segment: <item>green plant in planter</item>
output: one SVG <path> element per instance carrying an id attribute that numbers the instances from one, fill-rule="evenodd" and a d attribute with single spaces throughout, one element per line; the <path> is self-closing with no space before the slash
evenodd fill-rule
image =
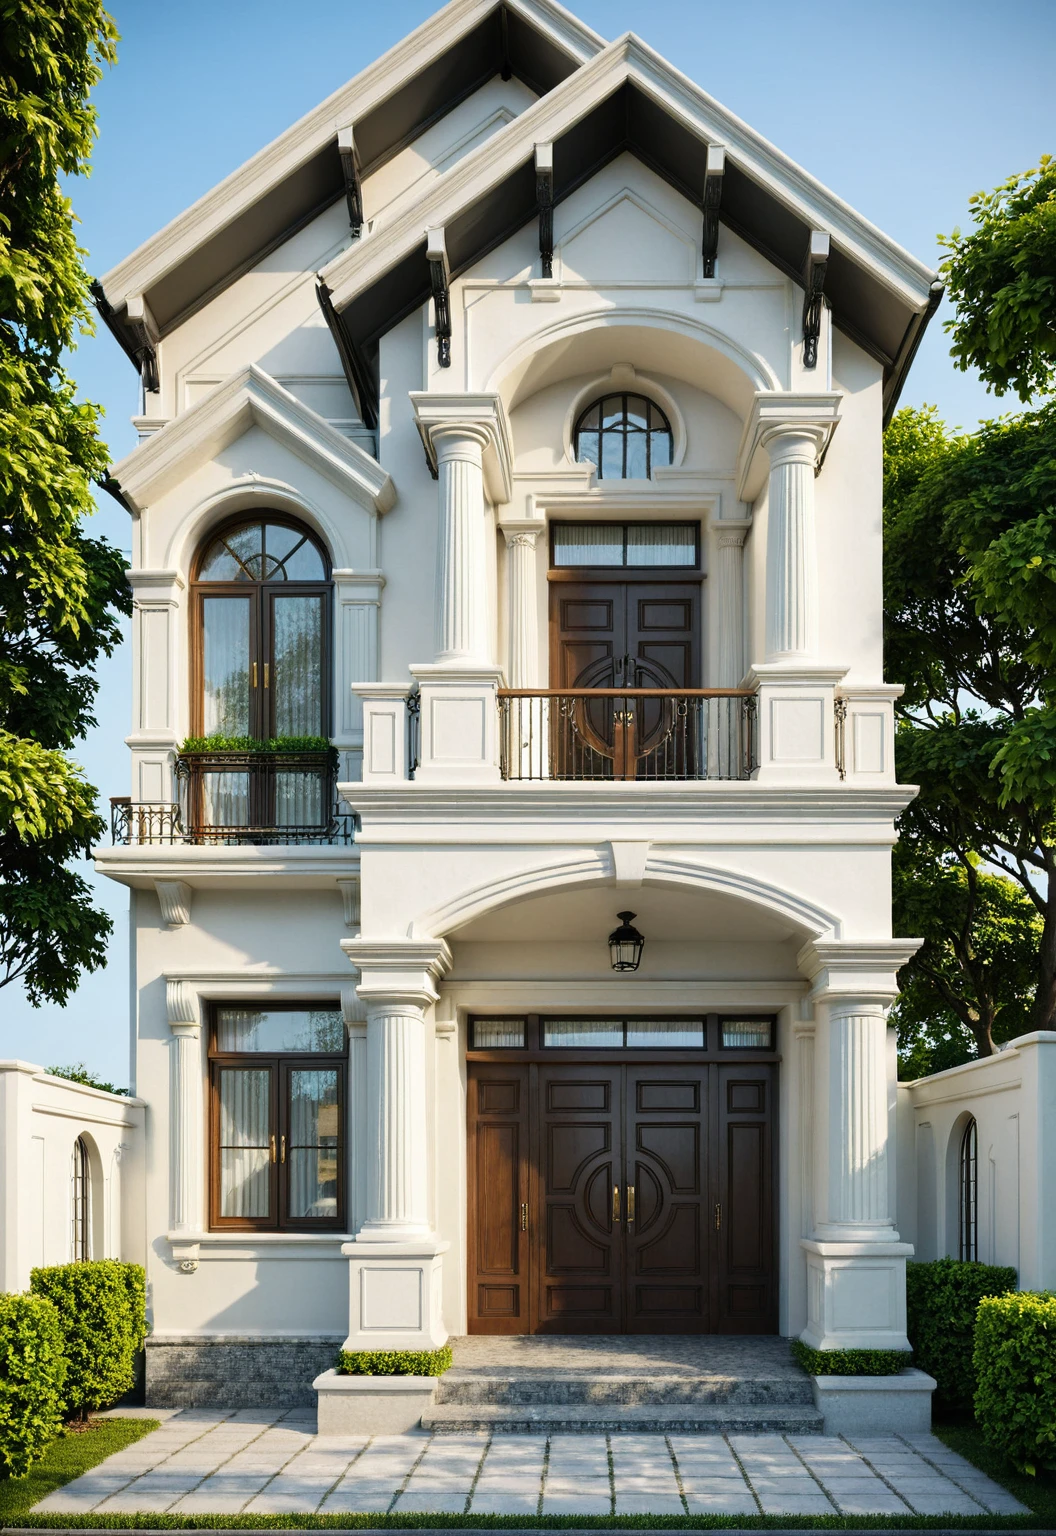
<path id="1" fill-rule="evenodd" d="M 369 1376 L 440 1376 L 454 1363 L 451 1346 L 446 1346 L 430 1351 L 340 1351 L 336 1363 L 337 1374 Z"/>
<path id="2" fill-rule="evenodd" d="M 318 736 L 281 736 L 264 740 L 245 736 L 227 736 L 216 734 L 204 737 L 187 737 L 179 750 L 182 755 L 190 755 L 229 752 L 270 754 L 297 754 L 313 752 L 333 752 L 329 738 Z"/>
<path id="3" fill-rule="evenodd" d="M 797 1338 L 792 1344 L 792 1354 L 797 1363 L 811 1375 L 888 1376 L 897 1374 L 912 1363 L 913 1354 L 906 1351 L 879 1349 L 848 1349 L 820 1350 L 809 1346 Z"/>

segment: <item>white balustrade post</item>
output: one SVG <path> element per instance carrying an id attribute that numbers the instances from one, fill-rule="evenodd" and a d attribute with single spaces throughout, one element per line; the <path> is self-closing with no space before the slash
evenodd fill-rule
<path id="1" fill-rule="evenodd" d="M 819 429 L 800 426 L 776 426 L 764 431 L 761 438 L 770 460 L 766 566 L 766 662 L 801 661 L 815 657 L 818 644 L 818 589 L 814 481 L 818 450 L 824 439 Z"/>
<path id="2" fill-rule="evenodd" d="M 430 1234 L 428 1205 L 428 1163 L 426 1147 L 426 1079 L 424 998 L 395 995 L 370 998 L 367 1004 L 367 1167 L 366 1218 L 360 1233 L 361 1239 L 374 1242 L 407 1242 Z"/>
<path id="3" fill-rule="evenodd" d="M 485 540 L 485 511 L 483 453 L 489 439 L 486 429 L 468 424 L 452 423 L 433 426 L 429 434 L 436 456 L 439 490 L 439 517 L 436 608 L 436 660 L 440 663 L 488 663 Z"/>

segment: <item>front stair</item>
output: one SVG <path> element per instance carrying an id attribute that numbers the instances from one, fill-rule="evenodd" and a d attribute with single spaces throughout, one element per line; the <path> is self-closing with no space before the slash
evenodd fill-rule
<path id="1" fill-rule="evenodd" d="M 814 1405 L 810 1379 L 791 1359 L 788 1340 L 773 1337 L 629 1336 L 554 1336 L 474 1336 L 453 1340 L 454 1365 L 439 1381 L 434 1405 L 422 1418 L 422 1427 L 442 1434 L 487 1431 L 498 1434 L 725 1433 L 821 1433 L 822 1417 Z"/>

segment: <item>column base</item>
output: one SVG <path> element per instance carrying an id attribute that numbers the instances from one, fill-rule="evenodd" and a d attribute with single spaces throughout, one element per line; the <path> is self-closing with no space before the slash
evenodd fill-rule
<path id="1" fill-rule="evenodd" d="M 748 674 L 747 685 L 757 690 L 757 765 L 752 777 L 759 782 L 793 785 L 839 783 L 840 775 L 836 760 L 835 689 L 846 673 L 846 668 L 826 668 L 801 660 L 753 665 Z"/>
<path id="2" fill-rule="evenodd" d="M 807 1255 L 807 1283 L 808 1323 L 800 1337 L 806 1344 L 819 1349 L 875 1349 L 910 1350 L 906 1329 L 906 1260 L 913 1255 L 913 1245 L 899 1242 L 841 1242 L 804 1239 L 800 1242 Z"/>
<path id="3" fill-rule="evenodd" d="M 412 1242 L 355 1241 L 342 1245 L 341 1253 L 349 1259 L 349 1334 L 343 1347 L 348 1350 L 431 1350 L 441 1347 L 449 1337 L 442 1316 L 442 1256 L 451 1245 L 433 1237 Z"/>

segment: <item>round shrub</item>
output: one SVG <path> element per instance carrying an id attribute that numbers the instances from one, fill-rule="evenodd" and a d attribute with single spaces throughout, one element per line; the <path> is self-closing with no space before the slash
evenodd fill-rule
<path id="1" fill-rule="evenodd" d="M 1014 1268 L 946 1258 L 929 1262 L 912 1262 L 907 1265 L 907 1332 L 917 1366 L 936 1378 L 936 1407 L 971 1411 L 976 1382 L 973 1355 L 976 1314 L 981 1298 L 1014 1291 L 1017 1277 Z"/>
<path id="2" fill-rule="evenodd" d="M 34 1269 L 31 1273 L 31 1292 L 52 1302 L 58 1312 L 69 1366 L 64 1391 L 67 1416 L 79 1415 L 110 1406 L 134 1386 L 136 1357 L 145 1338 L 145 1275 L 142 1266 L 111 1260 L 95 1260 Z"/>
<path id="3" fill-rule="evenodd" d="M 1019 1471 L 1034 1475 L 1040 1469 L 1056 1472 L 1056 1294 L 1023 1292 L 981 1300 L 975 1332 L 974 1358 L 978 1381 L 975 1397 L 976 1418 L 989 1442 L 1004 1452 Z"/>
<path id="4" fill-rule="evenodd" d="M 0 1294 L 0 1468 L 13 1478 L 25 1475 L 62 1428 L 63 1384 L 66 1369 L 61 1326 L 56 1308 L 49 1302 L 34 1295 Z"/>

